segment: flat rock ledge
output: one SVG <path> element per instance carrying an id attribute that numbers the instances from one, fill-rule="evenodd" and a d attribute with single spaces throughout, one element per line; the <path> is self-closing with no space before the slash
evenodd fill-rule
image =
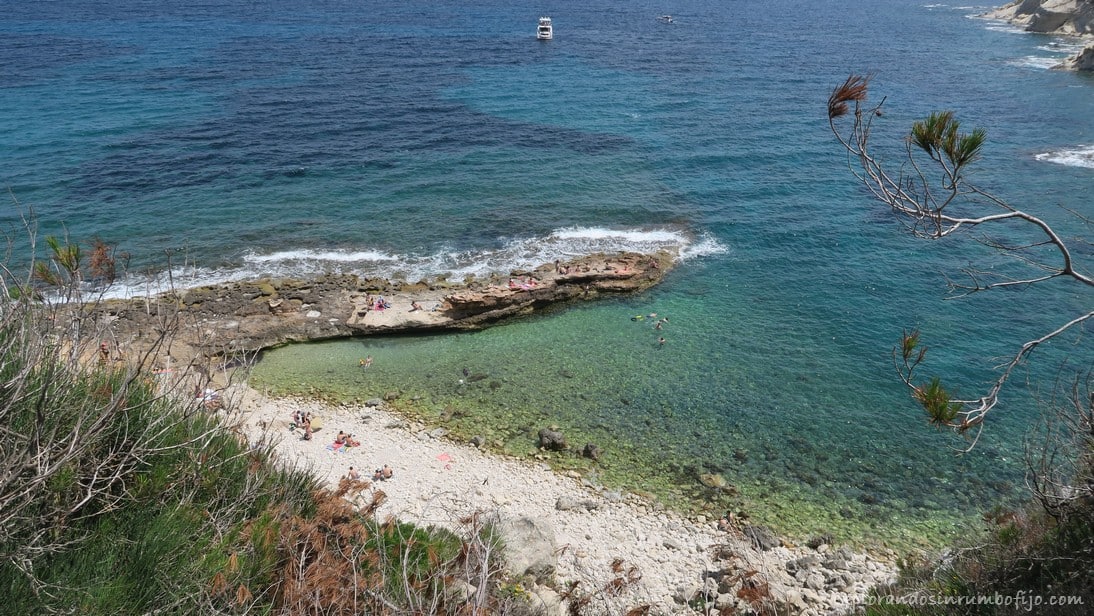
<path id="1" fill-rule="evenodd" d="M 675 255 L 662 250 L 654 254 L 625 253 L 593 255 L 565 262 L 548 263 L 527 271 L 513 271 L 508 278 L 497 274 L 485 279 L 420 281 L 413 283 L 376 278 L 361 278 L 352 274 L 328 274 L 310 279 L 262 279 L 193 288 L 146 298 L 102 301 L 91 307 L 92 317 L 101 323 L 112 338 L 110 345 L 120 356 L 149 350 L 163 331 L 175 330 L 169 349 L 169 360 L 195 363 L 251 357 L 262 350 L 293 343 L 382 334 L 447 330 L 475 329 L 566 302 L 596 299 L 605 295 L 639 292 L 659 283 L 675 262 Z"/>

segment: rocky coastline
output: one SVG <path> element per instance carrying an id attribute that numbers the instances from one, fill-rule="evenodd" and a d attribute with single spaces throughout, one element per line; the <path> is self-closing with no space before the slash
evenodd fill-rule
<path id="1" fill-rule="evenodd" d="M 1030 32 L 1079 37 L 1086 41 L 1085 48 L 1055 68 L 1082 71 L 1094 71 L 1094 3 L 1090 0 L 1015 0 L 1015 1 L 986 13 L 985 18 L 1004 20 L 1023 27 Z"/>
<path id="2" fill-rule="evenodd" d="M 188 364 L 203 372 L 216 372 L 217 366 L 248 361 L 263 350 L 294 342 L 307 342 L 369 335 L 484 328 L 490 324 L 568 302 L 594 300 L 606 295 L 638 292 L 659 283 L 675 262 L 675 255 L 662 251 L 654 254 L 625 253 L 592 255 L 564 262 L 547 263 L 530 270 L 515 270 L 506 277 L 497 274 L 485 279 L 417 281 L 413 283 L 332 273 L 306 280 L 269 278 L 190 288 L 149 297 L 107 300 L 85 305 L 91 319 L 96 322 L 113 357 L 139 357 L 156 346 L 163 331 L 172 331 L 170 345 L 154 356 L 159 370 Z"/>
<path id="3" fill-rule="evenodd" d="M 560 616 L 570 608 L 565 589 L 581 585 L 592 613 L 614 614 L 644 604 L 651 614 L 744 613 L 842 614 L 863 606 L 871 589 L 894 579 L 895 553 L 871 554 L 831 545 L 831 538 L 818 537 L 800 545 L 739 519 L 682 515 L 645 496 L 617 492 L 585 480 L 578 473 L 560 474 L 533 460 L 508 458 L 451 438 L 442 430 L 399 415 L 381 396 L 361 404 L 335 406 L 316 400 L 269 398 L 247 386 L 233 368 L 256 358 L 260 351 L 291 343 L 414 332 L 475 329 L 566 303 L 639 292 L 658 284 L 676 263 L 676 254 L 598 254 L 481 279 L 403 282 L 332 273 L 312 279 L 264 279 L 192 288 L 150 297 L 102 301 L 84 305 L 85 314 L 102 333 L 101 361 L 137 362 L 158 374 L 165 387 L 186 397 L 196 388 L 198 399 L 254 443 L 271 445 L 285 464 L 307 469 L 333 488 L 351 465 L 366 470 L 387 465 L 395 470 L 394 480 L 374 483 L 371 490 L 385 492 L 384 514 L 419 524 L 444 526 L 470 513 L 486 511 L 498 515 L 505 533 L 509 572 L 528 581 L 531 613 Z M 324 432 L 306 441 L 289 420 L 299 410 L 307 410 L 331 428 L 356 434 L 365 445 L 350 452 L 333 450 Z"/>

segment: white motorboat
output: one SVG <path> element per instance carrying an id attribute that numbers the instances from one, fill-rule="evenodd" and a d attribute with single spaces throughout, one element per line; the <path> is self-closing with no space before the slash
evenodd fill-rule
<path id="1" fill-rule="evenodd" d="M 539 17 L 537 32 L 536 36 L 538 40 L 551 40 L 553 37 L 553 29 L 551 17 Z"/>

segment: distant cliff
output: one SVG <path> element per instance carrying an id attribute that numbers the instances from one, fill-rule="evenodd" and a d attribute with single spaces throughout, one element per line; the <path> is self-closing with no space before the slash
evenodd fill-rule
<path id="1" fill-rule="evenodd" d="M 986 17 L 1006 20 L 1015 24 L 1025 26 L 1027 31 L 1094 38 L 1094 0 L 1016 0 L 1016 1 L 987 13 Z M 1075 70 L 1094 71 L 1094 41 L 1090 41 L 1082 51 L 1065 61 L 1059 68 Z"/>

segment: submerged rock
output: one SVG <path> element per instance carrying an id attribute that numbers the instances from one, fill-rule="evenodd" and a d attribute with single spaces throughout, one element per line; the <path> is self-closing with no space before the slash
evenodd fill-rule
<path id="1" fill-rule="evenodd" d="M 540 448 L 552 451 L 560 451 L 568 449 L 568 445 L 564 436 L 561 432 L 547 428 L 542 428 L 538 434 Z"/>
<path id="2" fill-rule="evenodd" d="M 591 459 L 595 461 L 599 460 L 603 452 L 600 447 L 592 443 L 587 443 L 582 450 L 582 455 L 587 458 Z"/>
<path id="3" fill-rule="evenodd" d="M 699 475 L 699 480 L 701 484 L 707 487 L 727 491 L 734 491 L 734 489 L 720 473 L 703 473 Z"/>

